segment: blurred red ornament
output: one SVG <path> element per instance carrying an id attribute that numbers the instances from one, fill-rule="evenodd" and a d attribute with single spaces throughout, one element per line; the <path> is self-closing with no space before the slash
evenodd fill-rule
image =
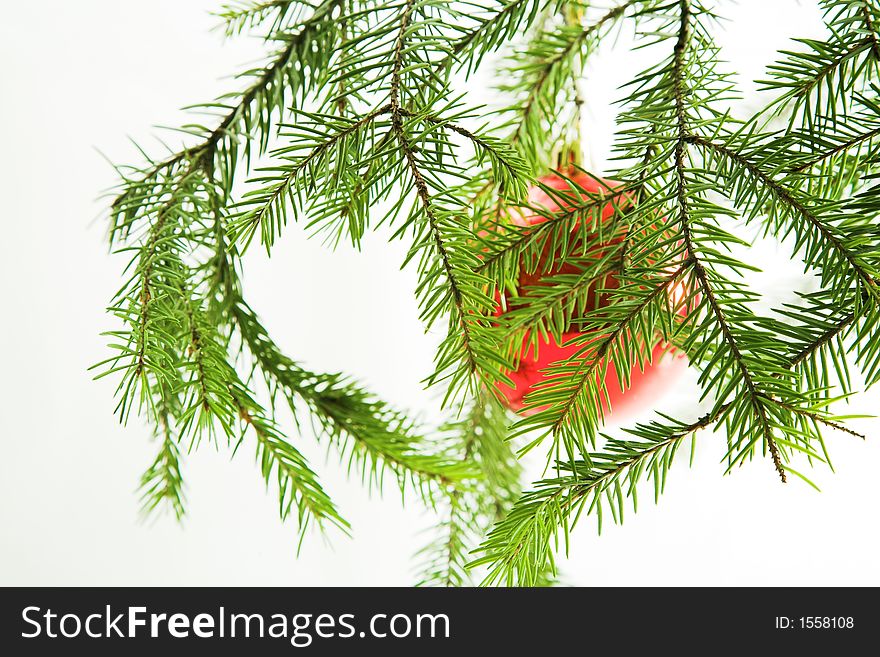
<path id="1" fill-rule="evenodd" d="M 606 395 L 605 414 L 613 413 L 616 420 L 643 408 L 653 406 L 653 403 L 686 368 L 686 361 L 683 355 L 670 353 L 667 345 L 659 341 L 653 346 L 651 363 L 645 362 L 643 371 L 636 363 L 630 371 L 630 387 L 623 391 L 618 381 L 618 374 L 613 362 L 609 363 L 605 377 Z M 506 372 L 514 386 L 498 383 L 498 389 L 510 410 L 530 414 L 541 409 L 532 409 L 522 412 L 524 398 L 531 388 L 547 378 L 546 369 L 555 362 L 570 359 L 583 345 L 565 344 L 583 333 L 574 330 L 563 332 L 561 344 L 550 335 L 540 342 L 537 358 L 528 335 L 525 338 L 517 370 Z M 613 192 L 621 183 L 595 178 L 581 172 L 576 172 L 568 178 L 588 193 L 608 196 L 608 200 L 602 208 L 600 221 L 606 222 L 631 201 L 624 195 Z M 548 284 L 542 280 L 549 276 L 564 274 L 579 274 L 582 270 L 569 262 L 544 273 L 542 259 L 534 273 L 522 272 L 518 282 L 518 292 L 521 296 L 526 288 Z M 543 206 L 550 213 L 566 207 L 560 208 L 560 199 L 535 186 L 529 190 L 528 205 Z M 553 173 L 538 180 L 546 186 L 576 198 L 568 180 Z M 540 214 L 516 214 L 511 216 L 511 223 L 524 227 L 538 225 L 548 218 Z M 587 304 L 587 311 L 608 303 L 607 295 L 592 294 Z M 613 272 L 598 286 L 604 289 L 615 289 L 618 284 Z M 673 302 L 682 290 L 680 284 L 669 291 Z M 503 316 L 504 312 L 499 303 L 495 316 Z M 580 227 L 576 222 L 572 227 L 573 232 Z M 619 237 L 606 244 L 619 243 Z"/>

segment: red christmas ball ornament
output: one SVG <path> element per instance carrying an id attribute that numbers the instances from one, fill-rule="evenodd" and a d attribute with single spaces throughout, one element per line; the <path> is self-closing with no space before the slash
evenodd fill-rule
<path id="1" fill-rule="evenodd" d="M 624 390 L 620 386 L 617 371 L 613 362 L 609 363 L 604 381 L 608 394 L 604 401 L 604 414 L 620 419 L 652 404 L 687 367 L 683 354 L 670 352 L 668 345 L 658 340 L 652 350 L 651 363 L 645 362 L 642 370 L 636 362 L 630 372 L 630 387 Z M 556 362 L 570 359 L 583 345 L 566 344 L 572 339 L 584 335 L 576 330 L 563 332 L 561 342 L 557 342 L 551 334 L 540 341 L 537 356 L 528 333 L 525 337 L 517 368 L 507 373 L 514 386 L 498 383 L 497 388 L 509 409 L 530 415 L 540 409 L 523 410 L 523 400 L 529 390 L 547 378 L 547 368 Z M 620 183 L 596 178 L 579 171 L 567 177 L 588 193 L 608 196 L 608 201 L 601 208 L 600 222 L 608 222 L 621 209 L 631 202 L 625 195 L 613 193 Z M 529 206 L 543 206 L 550 213 L 565 208 L 564 195 L 575 196 L 569 181 L 559 175 L 551 174 L 538 179 L 545 186 L 562 192 L 563 199 L 548 194 L 539 186 L 529 189 L 528 202 Z M 569 262 L 544 273 L 542 261 L 533 273 L 522 272 L 518 281 L 519 294 L 528 287 L 547 285 L 544 281 L 547 277 L 560 274 L 579 274 L 581 270 Z M 540 214 L 517 214 L 511 216 L 511 223 L 525 227 L 534 226 L 546 221 L 547 217 Z M 593 294 L 588 304 L 587 310 L 604 307 L 609 301 L 607 295 Z M 619 284 L 612 272 L 601 284 L 601 289 L 613 289 Z M 670 288 L 670 297 L 673 301 L 684 292 L 679 285 Z M 504 311 L 499 303 L 494 315 L 503 317 Z M 618 238 L 605 243 L 610 245 L 620 242 Z M 579 230 L 579 224 L 573 224 L 572 232 Z"/>

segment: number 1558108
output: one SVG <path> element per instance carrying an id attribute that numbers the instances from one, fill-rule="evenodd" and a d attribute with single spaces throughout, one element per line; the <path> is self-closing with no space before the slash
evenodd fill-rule
<path id="1" fill-rule="evenodd" d="M 854 618 L 850 616 L 807 616 L 797 617 L 777 616 L 775 619 L 775 625 L 776 629 L 852 629 L 854 626 Z"/>

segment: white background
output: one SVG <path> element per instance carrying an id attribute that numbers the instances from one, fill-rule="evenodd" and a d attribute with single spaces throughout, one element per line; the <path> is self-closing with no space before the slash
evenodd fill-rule
<path id="1" fill-rule="evenodd" d="M 300 558 L 295 557 L 296 528 L 279 522 L 273 491 L 266 492 L 251 454 L 244 448 L 235 459 L 206 445 L 185 459 L 189 514 L 182 527 L 168 518 L 139 522 L 135 483 L 154 455 L 149 431 L 136 421 L 122 428 L 113 416 L 112 381 L 93 382 L 87 368 L 107 354 L 100 331 L 114 327 L 103 308 L 120 283 L 121 258 L 107 254 L 98 193 L 115 183 L 113 173 L 96 149 L 121 162 L 137 160 L 127 135 L 153 146 L 154 124 L 175 125 L 186 119 L 179 106 L 208 100 L 238 84 L 223 77 L 260 58 L 262 44 L 244 39 L 224 42 L 208 12 L 220 4 L 205 0 L 140 2 L 115 0 L 4 2 L 0 24 L 0 292 L 0 584 L 406 585 L 414 582 L 411 556 L 426 538 L 418 533 L 432 519 L 409 499 L 405 509 L 392 489 L 370 499 L 357 482 L 348 482 L 308 435 L 292 438 L 310 457 L 353 528 L 354 538 L 309 536 Z M 722 478 L 723 435 L 704 434 L 694 467 L 677 466 L 657 507 L 646 488 L 639 514 L 597 536 L 592 518 L 578 528 L 562 573 L 569 584 L 880 585 L 880 567 L 876 558 L 880 455 L 876 420 L 859 420 L 853 426 L 869 434 L 867 443 L 842 435 L 828 436 L 837 472 L 814 471 L 821 494 L 796 481 L 782 487 L 768 461 L 760 459 Z M 387 245 L 384 234 L 368 238 L 361 254 L 345 248 L 334 254 L 290 227 L 269 262 L 255 250 L 247 265 L 246 288 L 251 301 L 287 352 L 315 369 L 349 371 L 396 405 L 432 418 L 439 400 L 418 383 L 430 370 L 437 336 L 424 335 L 413 298 L 414 272 L 397 270 L 403 256 L 401 244 Z M 818 34 L 818 14 L 811 0 L 742 0 L 722 12 L 731 19 L 719 36 L 732 70 L 741 72 L 745 90 L 788 36 Z M 612 134 L 615 87 L 647 62 L 627 54 L 625 37 L 617 54 L 604 52 L 589 69 L 587 121 L 592 162 L 600 174 Z M 660 403 L 671 414 L 696 415 L 692 375 L 679 382 Z M 784 288 L 793 273 L 786 250 L 764 249 L 765 281 Z M 878 393 L 871 390 L 850 404 L 854 413 L 876 410 Z"/>

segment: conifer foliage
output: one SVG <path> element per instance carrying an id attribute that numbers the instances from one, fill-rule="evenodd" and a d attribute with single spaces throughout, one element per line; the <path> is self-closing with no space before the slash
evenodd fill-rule
<path id="1" fill-rule="evenodd" d="M 349 526 L 296 444 L 313 435 L 339 456 L 339 465 L 371 487 L 398 486 L 437 513 L 436 535 L 418 556 L 422 584 L 548 585 L 555 577 L 554 555 L 578 519 L 590 514 L 619 523 L 644 486 L 659 496 L 676 455 L 712 427 L 726 435 L 726 471 L 759 457 L 783 482 L 807 478 L 806 467 L 830 463 L 827 436 L 852 434 L 833 404 L 854 391 L 849 368 L 858 368 L 868 386 L 880 380 L 880 249 L 878 175 L 880 160 L 880 4 L 875 0 L 820 0 L 827 26 L 825 38 L 800 40 L 766 67 L 761 111 L 742 117 L 731 110 L 738 83 L 715 41 L 726 0 L 473 0 L 276 0 L 228 5 L 218 13 L 229 35 L 258 34 L 270 53 L 262 66 L 240 73 L 238 90 L 196 109 L 211 119 L 185 126 L 185 147 L 117 168 L 121 181 L 110 206 L 110 241 L 131 259 L 109 309 L 117 324 L 108 334 L 111 352 L 94 370 L 117 381 L 117 413 L 124 422 L 134 415 L 155 427 L 158 454 L 142 478 L 143 507 L 185 515 L 185 460 L 203 443 L 255 454 L 263 478 L 275 488 L 281 516 L 295 522 L 302 540 L 310 527 L 346 533 Z M 247 301 L 240 276 L 244 251 L 261 247 L 268 255 L 289 230 L 304 230 L 359 249 L 365 233 L 385 224 L 410 247 L 404 265 L 417 269 L 421 321 L 446 331 L 426 383 L 444 392 L 444 418 L 434 427 L 418 422 L 343 374 L 310 371 L 280 349 Z M 579 162 L 580 81 L 587 58 L 624 29 L 658 56 L 654 65 L 622 84 L 615 151 L 618 202 L 609 221 L 601 216 L 610 199 L 571 182 L 568 190 L 544 188 L 560 209 L 528 207 L 526 190 L 552 169 L 571 174 Z M 649 359 L 658 336 L 686 354 L 712 410 L 695 421 L 663 416 L 613 437 L 603 433 L 604 372 L 612 362 L 622 378 Z M 571 325 L 583 332 L 575 357 L 555 364 L 525 399 L 527 414 L 518 418 L 504 411 L 494 392 L 518 359 L 523 341 L 562 335 Z M 759 309 L 760 294 L 749 285 L 748 238 L 756 233 L 787 246 L 812 283 L 768 312 Z M 484 67 L 497 67 L 501 112 L 472 105 L 461 84 Z M 518 455 L 537 448 L 547 455 L 546 479 L 522 483 Z M 622 263 L 608 303 L 588 310 L 588 298 L 612 261 Z M 548 274 L 548 283 L 515 300 L 508 299 L 522 272 Z M 546 221 L 527 229 L 509 221 L 513 212 L 546 213 Z M 582 237 L 599 233 L 604 249 L 584 249 Z M 551 276 L 565 262 L 582 273 Z M 510 304 L 503 318 L 493 314 L 500 297 Z"/>

